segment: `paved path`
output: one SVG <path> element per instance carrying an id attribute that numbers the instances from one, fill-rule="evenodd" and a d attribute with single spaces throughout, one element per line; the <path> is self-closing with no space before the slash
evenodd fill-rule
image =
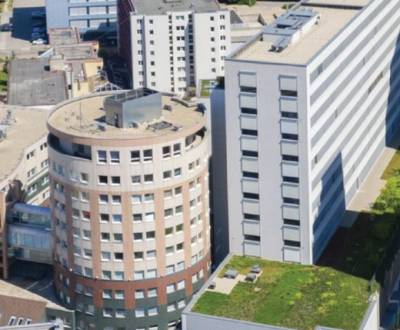
<path id="1" fill-rule="evenodd" d="M 390 161 L 394 155 L 397 149 L 388 147 L 385 147 L 383 152 L 378 160 L 375 164 L 353 199 L 352 200 L 347 207 L 346 214 L 342 222 L 342 226 L 347 227 L 351 227 L 358 215 L 361 211 L 370 210 L 373 204 L 379 195 L 382 189 L 385 185 L 385 181 L 381 179 L 383 173 Z"/>

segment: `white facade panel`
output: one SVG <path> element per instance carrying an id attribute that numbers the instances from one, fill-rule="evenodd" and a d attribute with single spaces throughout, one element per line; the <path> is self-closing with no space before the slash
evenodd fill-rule
<path id="1" fill-rule="evenodd" d="M 258 181 L 252 180 L 247 180 L 243 179 L 242 182 L 242 188 L 243 192 L 254 193 L 258 194 L 259 192 L 259 186 Z"/>
<path id="2" fill-rule="evenodd" d="M 245 108 L 250 108 L 254 109 L 257 108 L 257 100 L 256 95 L 241 94 L 240 97 L 240 107 Z"/>
<path id="3" fill-rule="evenodd" d="M 244 201 L 242 202 L 243 212 L 243 213 L 254 214 L 259 214 L 259 204 L 258 202 Z"/>
<path id="4" fill-rule="evenodd" d="M 283 90 L 293 91 L 297 91 L 297 81 L 296 77 L 282 76 L 280 78 L 280 89 Z"/>
<path id="5" fill-rule="evenodd" d="M 256 73 L 241 72 L 239 75 L 239 80 L 240 86 L 252 87 L 256 87 L 257 85 Z"/>
<path id="6" fill-rule="evenodd" d="M 298 199 L 299 197 L 299 187 L 296 185 L 283 184 L 282 187 L 282 196 L 286 198 L 291 198 Z"/>
<path id="7" fill-rule="evenodd" d="M 242 137 L 241 140 L 241 148 L 242 150 L 257 151 L 258 147 L 258 142 L 256 138 Z"/>
<path id="8" fill-rule="evenodd" d="M 297 101 L 296 99 L 288 98 L 282 98 L 284 97 L 280 98 L 280 110 L 283 112 L 288 112 L 297 113 L 298 109 L 297 108 Z"/>
<path id="9" fill-rule="evenodd" d="M 260 227 L 259 223 L 256 222 L 244 221 L 243 226 L 245 235 L 260 236 Z"/>
<path id="10" fill-rule="evenodd" d="M 298 146 L 297 142 L 282 141 L 281 144 L 281 151 L 282 155 L 285 155 L 298 156 L 299 152 L 298 151 Z"/>
<path id="11" fill-rule="evenodd" d="M 284 247 L 283 253 L 283 257 L 284 261 L 289 262 L 301 262 L 301 258 L 300 251 L 299 249 L 285 248 Z"/>
<path id="12" fill-rule="evenodd" d="M 299 228 L 291 227 L 283 227 L 283 236 L 284 240 L 287 240 L 299 242 L 300 240 L 300 230 Z"/>
<path id="13" fill-rule="evenodd" d="M 258 172 L 258 162 L 257 160 L 249 159 L 242 159 L 242 170 L 248 172 Z"/>
<path id="14" fill-rule="evenodd" d="M 255 117 L 245 116 L 241 116 L 241 127 L 242 129 L 246 129 L 257 130 L 257 118 Z"/>
<path id="15" fill-rule="evenodd" d="M 258 257 L 261 255 L 260 250 L 260 244 L 245 242 L 244 245 L 244 254 L 248 256 L 253 256 Z"/>
<path id="16" fill-rule="evenodd" d="M 284 219 L 296 220 L 300 220 L 300 211 L 298 207 L 296 206 L 295 206 L 292 207 L 284 205 L 282 209 L 282 214 Z"/>
<path id="17" fill-rule="evenodd" d="M 282 163 L 282 174 L 283 176 L 292 177 L 299 177 L 299 166 L 298 164 L 286 163 Z"/>
<path id="18" fill-rule="evenodd" d="M 282 119 L 281 122 L 281 132 L 284 134 L 298 134 L 298 124 L 296 120 L 286 120 Z"/>

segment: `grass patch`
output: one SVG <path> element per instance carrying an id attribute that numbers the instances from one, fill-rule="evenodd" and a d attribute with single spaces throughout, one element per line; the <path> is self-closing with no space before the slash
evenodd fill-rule
<path id="1" fill-rule="evenodd" d="M 0 71 L 0 92 L 8 91 L 7 90 L 8 78 L 8 74 L 6 70 L 2 70 L 4 71 Z"/>
<path id="2" fill-rule="evenodd" d="M 306 330 L 313 329 L 318 325 L 346 329 L 358 329 L 368 305 L 369 292 L 367 280 L 353 276 L 325 267 L 296 265 L 262 260 L 255 258 L 234 256 L 226 267 L 234 267 L 242 274 L 246 274 L 252 265 L 256 263 L 263 267 L 263 273 L 256 283 L 238 283 L 229 295 L 206 291 L 194 306 L 193 311 L 206 314 L 250 321 L 260 323 Z"/>
<path id="3" fill-rule="evenodd" d="M 200 93 L 201 97 L 209 97 L 212 87 L 212 80 L 202 80 L 201 83 L 201 89 Z"/>

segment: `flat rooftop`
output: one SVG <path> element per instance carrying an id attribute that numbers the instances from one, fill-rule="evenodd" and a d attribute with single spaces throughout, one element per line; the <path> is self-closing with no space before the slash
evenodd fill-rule
<path id="1" fill-rule="evenodd" d="M 260 20 L 267 24 L 271 23 L 275 19 L 275 15 L 278 16 L 282 14 L 286 11 L 284 8 L 285 5 L 293 5 L 296 3 L 293 1 L 258 1 L 255 5 L 251 6 L 232 4 L 220 3 L 221 9 L 229 10 L 235 12 L 237 16 L 241 19 L 243 24 L 257 24 L 261 28 L 263 24 L 261 24 Z M 236 24 L 241 22 L 231 20 L 231 23 Z"/>
<path id="2" fill-rule="evenodd" d="M 80 38 L 78 30 L 73 28 L 54 28 L 48 30 L 49 40 L 49 44 L 52 46 L 69 45 L 73 44 L 77 44 L 80 42 Z"/>
<path id="3" fill-rule="evenodd" d="M 314 24 L 309 30 L 301 35 L 298 41 L 292 43 L 286 48 L 280 52 L 271 51 L 272 43 L 263 39 L 262 33 L 252 42 L 244 46 L 232 55 L 230 59 L 265 62 L 284 64 L 288 63 L 290 64 L 305 65 L 311 60 L 313 56 L 326 46 L 368 3 L 368 0 L 309 0 L 302 5 L 296 6 L 296 10 L 312 10 L 321 16 L 318 24 Z"/>
<path id="4" fill-rule="evenodd" d="M 10 297 L 18 298 L 28 300 L 36 301 L 45 303 L 47 307 L 55 309 L 64 310 L 68 310 L 56 303 L 42 296 L 20 287 L 4 280 L 0 280 L 0 295 Z"/>
<path id="5" fill-rule="evenodd" d="M 105 95 L 92 96 L 70 101 L 56 108 L 50 115 L 48 121 L 48 125 L 65 134 L 86 138 L 113 139 L 134 139 L 149 138 L 174 134 L 179 130 L 199 125 L 205 124 L 205 117 L 203 113 L 197 110 L 197 105 L 191 105 L 187 106 L 180 102 L 175 101 L 171 96 L 162 95 L 162 108 L 161 117 L 142 124 L 135 128 L 118 128 L 105 122 L 105 117 L 106 113 L 103 106 L 105 98 L 116 93 L 109 93 Z M 165 123 L 167 128 L 153 129 L 152 125 L 160 123 L 163 127 Z M 164 109 L 169 108 L 169 110 Z"/>
<path id="6" fill-rule="evenodd" d="M 216 283 L 215 289 L 206 289 L 194 303 L 190 310 L 183 313 L 197 312 L 197 313 L 276 326 L 305 330 L 314 329 L 317 325 L 321 326 L 347 330 L 358 329 L 368 308 L 371 294 L 367 280 L 344 273 L 328 267 L 312 266 L 268 261 L 257 258 L 233 256 L 228 262 L 211 280 Z M 254 265 L 258 265 L 262 272 L 254 282 L 247 282 L 242 280 Z M 239 274 L 236 279 L 222 278 L 228 269 L 235 269 Z M 236 282 L 233 289 L 229 290 L 230 283 Z"/>
<path id="7" fill-rule="evenodd" d="M 6 133 L 6 138 L 0 139 L 0 154 L 5 156 L 0 158 L 0 182 L 6 179 L 17 167 L 23 159 L 25 149 L 43 137 L 47 134 L 46 122 L 48 111 L 28 108 L 22 109 L 10 109 L 11 117 L 7 120 L 8 112 L 7 114 L 8 106 L 0 106 L 0 126 Z"/>
<path id="8" fill-rule="evenodd" d="M 49 71 L 50 66 L 48 58 L 38 58 L 36 59 L 15 59 L 10 62 L 9 71 L 9 80 L 8 103 L 13 105 L 30 106 L 54 105 L 67 99 L 67 91 L 64 71 Z"/>
<path id="9" fill-rule="evenodd" d="M 217 0 L 176 0 L 172 1 L 158 0 L 130 0 L 132 5 L 134 9 L 137 14 L 152 15 L 157 15 L 164 14 L 168 12 L 180 11 L 184 11 L 189 10 L 197 12 L 209 12 L 218 11 L 220 8 Z"/>

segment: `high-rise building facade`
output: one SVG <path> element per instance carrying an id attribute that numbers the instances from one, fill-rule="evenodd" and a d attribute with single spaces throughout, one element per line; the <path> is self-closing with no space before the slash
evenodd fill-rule
<path id="1" fill-rule="evenodd" d="M 355 0 L 345 2 L 338 0 L 316 1 L 310 0 L 298 5 L 271 24 L 226 60 L 225 91 L 225 103 L 227 147 L 230 248 L 233 253 L 260 256 L 264 258 L 309 264 L 317 260 L 342 220 L 348 205 L 385 147 L 393 143 L 399 123 L 399 61 L 400 3 L 396 0 L 379 1 Z"/>
<path id="2" fill-rule="evenodd" d="M 174 329 L 178 322 L 181 311 L 193 293 L 199 289 L 209 274 L 210 250 L 208 173 L 209 147 L 209 136 L 204 108 L 200 105 L 185 103 L 151 90 L 142 89 L 112 95 L 106 94 L 77 99 L 62 104 L 53 111 L 48 120 L 52 216 L 54 224 L 55 246 L 55 284 L 61 298 L 67 306 L 77 309 L 77 324 L 80 329 Z"/>
<path id="3" fill-rule="evenodd" d="M 146 0 L 118 0 L 119 44 L 120 53 L 125 59 L 130 69 L 132 88 L 140 88 L 144 87 L 153 88 L 165 92 L 184 94 L 190 87 L 194 88 L 203 80 L 212 80 L 224 75 L 224 60 L 230 49 L 230 15 L 228 10 L 220 10 L 217 0 L 200 0 L 192 1 L 186 0 L 170 2 L 159 0 L 150 1 Z"/>
<path id="4" fill-rule="evenodd" d="M 116 5 L 116 0 L 86 1 L 88 0 L 46 0 L 46 15 L 47 27 L 48 29 L 59 28 L 77 28 L 82 33 L 97 31 L 105 32 L 110 31 L 115 31 L 116 27 L 117 10 Z"/>

